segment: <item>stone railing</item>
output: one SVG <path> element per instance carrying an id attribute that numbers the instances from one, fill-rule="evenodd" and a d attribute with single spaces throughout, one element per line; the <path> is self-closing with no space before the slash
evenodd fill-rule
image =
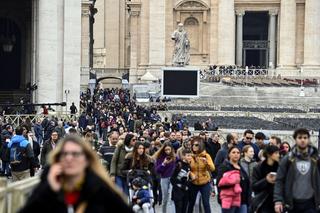
<path id="1" fill-rule="evenodd" d="M 29 178 L 24 180 L 12 183 L 7 184 L 7 180 L 5 179 L 1 179 L 0 182 L 0 212 L 3 213 L 14 213 L 18 211 L 25 203 L 28 197 L 31 193 L 34 188 L 39 182 L 39 177 L 32 177 L 34 178 Z"/>

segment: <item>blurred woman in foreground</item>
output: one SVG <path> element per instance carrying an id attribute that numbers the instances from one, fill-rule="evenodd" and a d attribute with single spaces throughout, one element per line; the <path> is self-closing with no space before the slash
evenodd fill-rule
<path id="1" fill-rule="evenodd" d="M 50 156 L 49 161 L 49 167 L 45 169 L 42 175 L 40 184 L 36 187 L 26 204 L 20 212 L 44 212 L 48 213 L 53 212 L 67 213 L 80 212 L 106 212 L 111 209 L 119 210 L 119 212 L 132 212 L 118 190 L 114 188 L 109 177 L 100 163 L 96 155 L 91 149 L 91 147 L 80 138 L 75 136 L 68 136 L 60 142 Z"/>

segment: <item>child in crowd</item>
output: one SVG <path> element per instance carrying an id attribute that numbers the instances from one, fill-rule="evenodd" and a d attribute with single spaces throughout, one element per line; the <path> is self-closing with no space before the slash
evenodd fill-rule
<path id="1" fill-rule="evenodd" d="M 190 162 L 192 157 L 192 153 L 190 149 L 183 149 L 181 153 L 182 158 L 177 161 L 175 169 L 173 174 L 170 180 L 173 187 L 172 192 L 172 200 L 174 201 L 175 205 L 176 213 L 184 213 L 186 212 L 189 198 L 188 196 L 189 184 L 189 175 L 191 170 L 190 166 Z"/>
<path id="2" fill-rule="evenodd" d="M 149 213 L 149 208 L 151 207 L 150 194 L 148 190 L 147 182 L 140 177 L 136 177 L 132 182 L 132 185 L 134 190 L 134 194 L 132 198 L 133 210 L 133 211 L 137 213 L 138 212 L 142 209 L 144 213 Z"/>

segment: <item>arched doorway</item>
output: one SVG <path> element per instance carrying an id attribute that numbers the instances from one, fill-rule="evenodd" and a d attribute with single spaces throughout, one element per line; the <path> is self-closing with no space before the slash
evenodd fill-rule
<path id="1" fill-rule="evenodd" d="M 18 26 L 12 19 L 6 18 L 0 18 L 0 72 L 2 77 L 0 79 L 0 90 L 14 90 L 20 88 L 21 74 L 21 32 Z"/>

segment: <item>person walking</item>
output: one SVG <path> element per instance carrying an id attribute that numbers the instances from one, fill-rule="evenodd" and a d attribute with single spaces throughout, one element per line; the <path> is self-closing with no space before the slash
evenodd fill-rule
<path id="1" fill-rule="evenodd" d="M 202 201 L 204 208 L 205 213 L 210 213 L 211 211 L 209 202 L 211 190 L 211 174 L 215 169 L 213 162 L 209 154 L 205 150 L 205 145 L 203 139 L 199 137 L 195 137 L 191 140 L 191 144 L 193 156 L 190 164 L 191 170 L 190 174 L 192 182 L 190 185 L 190 193 L 189 202 L 188 213 L 192 213 L 196 200 L 198 192 L 200 192 L 202 197 Z"/>
<path id="2" fill-rule="evenodd" d="M 8 145 L 8 147 L 10 151 L 10 162 L 11 170 L 13 181 L 17 181 L 25 179 L 30 177 L 30 168 L 35 168 L 35 164 L 34 155 L 30 142 L 22 135 L 23 133 L 23 128 L 19 126 L 15 129 L 15 134 L 12 138 Z"/>
<path id="3" fill-rule="evenodd" d="M 171 212 L 172 208 L 171 196 L 172 186 L 170 182 L 170 179 L 173 174 L 176 164 L 176 158 L 174 149 L 171 142 L 164 142 L 161 148 L 154 154 L 153 158 L 154 158 L 156 162 L 155 167 L 156 172 L 160 175 L 160 180 L 162 199 L 162 213 Z"/>
<path id="4" fill-rule="evenodd" d="M 222 165 L 219 167 L 218 172 L 217 179 L 219 195 L 218 200 L 219 203 L 222 204 L 222 213 L 247 213 L 251 195 L 250 188 L 250 181 L 248 176 L 244 169 L 241 166 L 239 162 L 240 158 L 240 149 L 236 146 L 234 146 L 228 149 L 228 159 L 224 161 Z M 231 172 L 231 171 L 236 172 L 241 176 L 235 176 L 231 179 L 234 179 L 232 183 L 227 184 L 223 183 L 219 183 L 226 173 L 226 175 L 237 175 L 235 174 L 227 174 Z M 234 194 L 234 189 L 239 182 L 241 190 L 239 195 L 239 193 Z M 229 194 L 233 195 L 231 200 Z M 225 195 L 222 198 L 221 195 Z M 223 193 L 220 191 L 224 191 Z"/>
<path id="5" fill-rule="evenodd" d="M 301 128 L 294 131 L 293 137 L 295 140 L 295 144 L 291 152 L 282 158 L 277 173 L 277 175 L 274 190 L 275 213 L 280 213 L 286 211 L 290 213 L 316 213 L 320 211 L 320 165 L 318 149 L 311 145 L 310 140 L 310 134 L 308 130 L 303 128 Z"/>
<path id="6" fill-rule="evenodd" d="M 133 151 L 133 148 L 136 142 L 136 138 L 135 135 L 131 134 L 127 134 L 125 138 L 123 143 L 119 144 L 118 145 L 115 150 L 114 154 L 112 158 L 110 170 L 110 175 L 112 179 L 121 190 L 128 195 L 129 193 L 126 176 L 122 173 L 121 169 L 122 169 L 125 162 L 125 156 L 129 153 Z"/>
<path id="7" fill-rule="evenodd" d="M 276 180 L 279 158 L 280 160 L 279 147 L 272 145 L 267 145 L 263 151 L 264 153 L 265 160 L 261 162 L 253 169 L 252 178 L 252 189 L 255 195 L 252 201 L 251 207 L 253 212 L 260 213 L 274 213 L 273 195 L 274 185 Z"/>

